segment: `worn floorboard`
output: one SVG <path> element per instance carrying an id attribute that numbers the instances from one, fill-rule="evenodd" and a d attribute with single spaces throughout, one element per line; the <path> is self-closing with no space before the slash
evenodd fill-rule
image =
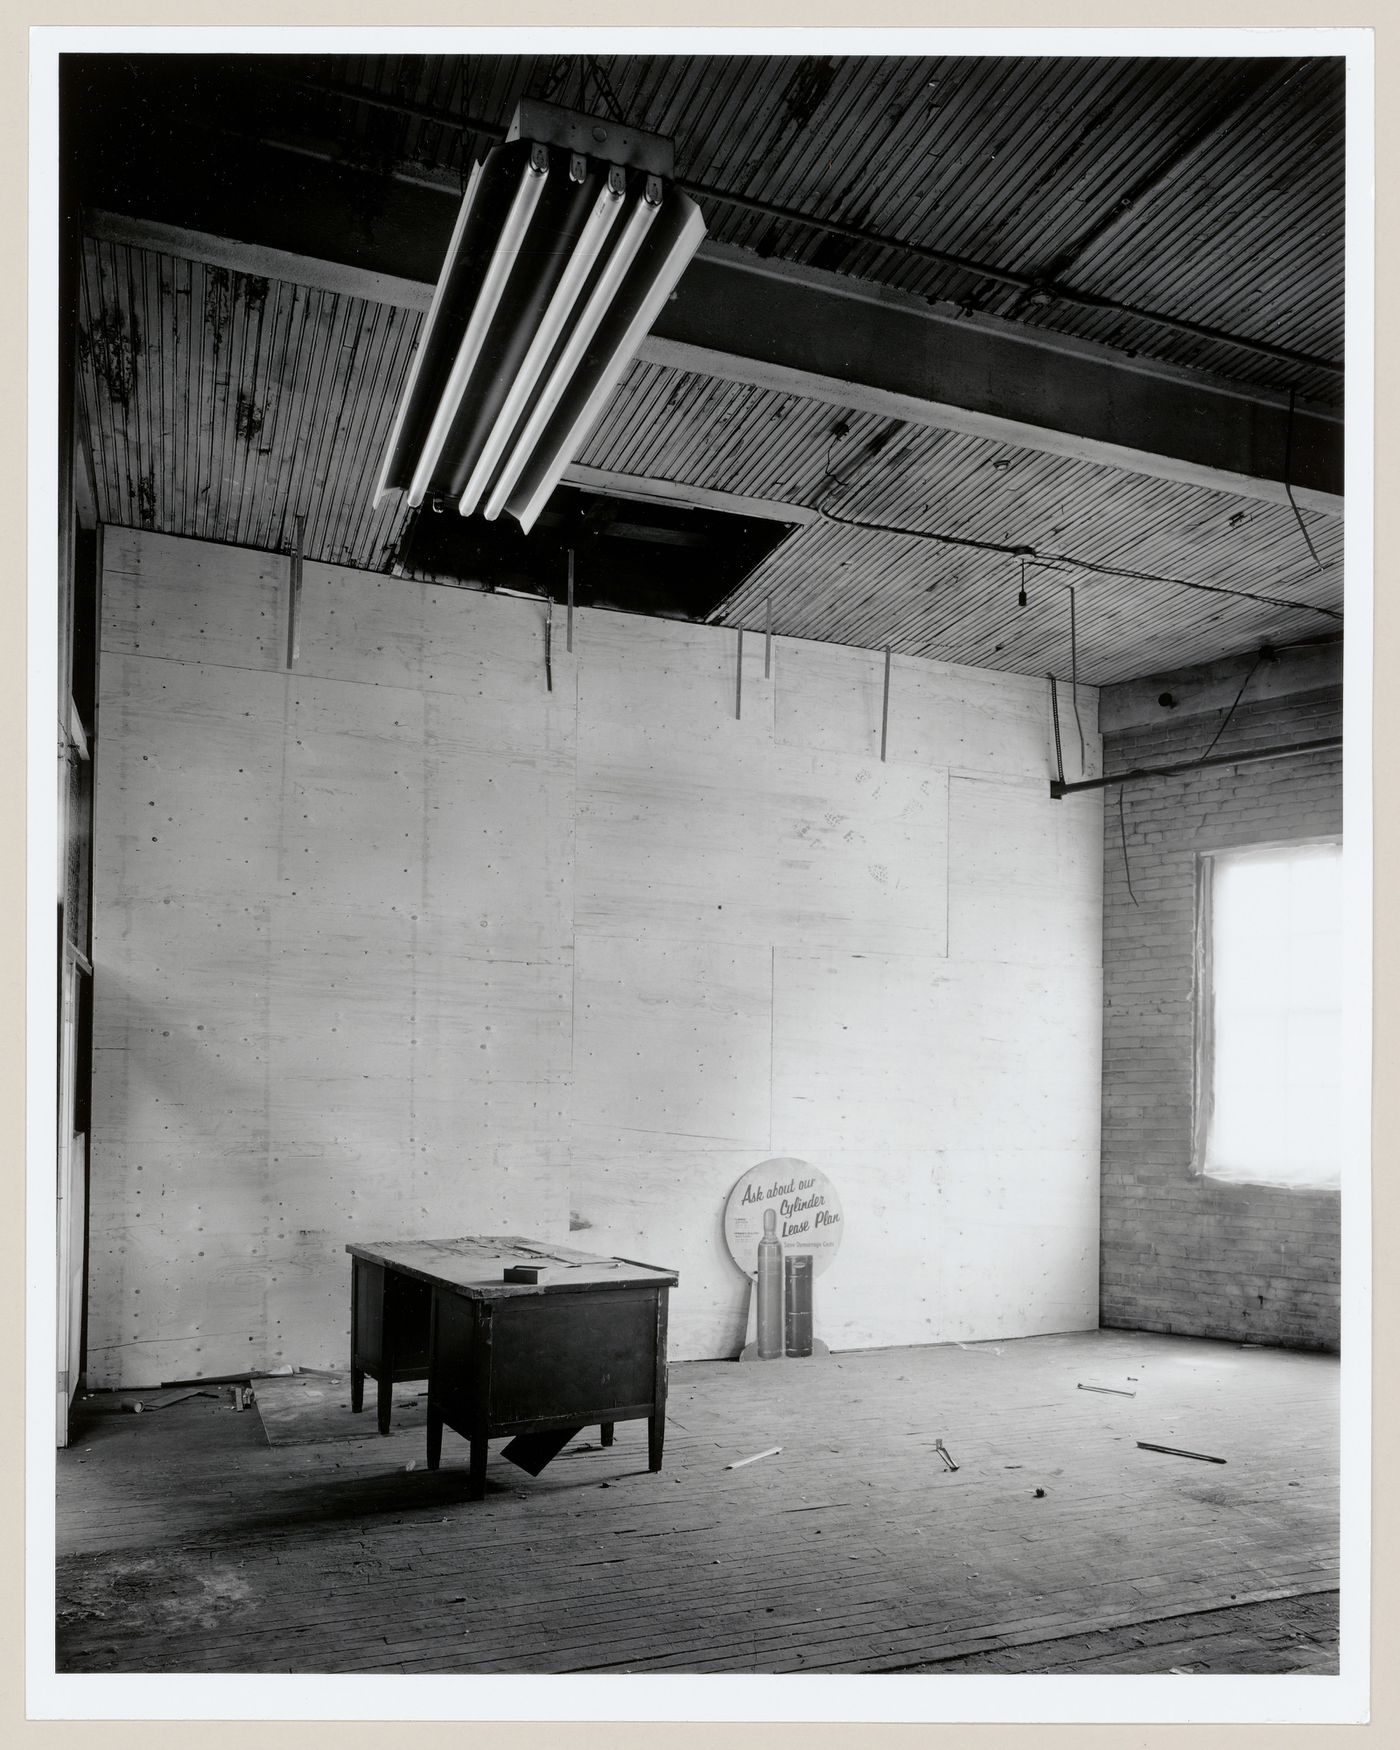
<path id="1" fill-rule="evenodd" d="M 419 1387 L 399 1386 L 394 1432 L 371 1439 L 372 1409 L 353 1417 L 343 1379 L 265 1382 L 266 1416 L 198 1396 L 137 1417 L 78 1406 L 77 1439 L 59 1458 L 57 1658 L 59 1670 L 145 1672 L 1012 1671 L 1335 1670 L 1338 1564 L 1336 1358 L 1137 1333 L 1105 1332 L 845 1354 L 804 1367 L 698 1363 L 673 1367 L 664 1472 L 648 1473 L 644 1422 L 620 1424 L 611 1449 L 589 1428 L 535 1480 L 492 1453 L 484 1501 L 467 1501 L 466 1444 L 447 1433 L 442 1471 L 426 1472 Z M 1222 1466 L 1140 1450 L 1138 1438 L 1220 1455 Z M 735 1471 L 725 1464 L 775 1445 L 783 1451 Z M 947 1472 L 933 1447 L 941 1437 L 960 1469 Z M 1133 1397 L 1078 1391 L 1079 1382 L 1115 1387 Z"/>

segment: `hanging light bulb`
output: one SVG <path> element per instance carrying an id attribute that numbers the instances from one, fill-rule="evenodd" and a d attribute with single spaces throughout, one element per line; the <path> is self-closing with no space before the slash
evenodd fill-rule
<path id="1" fill-rule="evenodd" d="M 1025 560 L 1021 560 L 1021 575 L 1020 588 L 1018 596 L 1018 606 L 1024 609 L 1027 605 L 1026 576 Z"/>

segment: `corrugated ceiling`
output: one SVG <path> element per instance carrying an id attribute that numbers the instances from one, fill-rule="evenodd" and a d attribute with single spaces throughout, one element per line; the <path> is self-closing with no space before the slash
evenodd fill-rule
<path id="1" fill-rule="evenodd" d="M 1344 66 L 1340 60 L 1273 62 L 1189 58 L 589 57 L 338 57 L 297 67 L 315 83 L 370 93 L 388 108 L 333 102 L 337 126 L 352 130 L 361 155 L 452 176 L 487 137 L 462 132 L 453 118 L 472 117 L 503 126 L 521 95 L 544 96 L 673 136 L 682 178 L 1035 277 L 1047 274 L 1082 291 L 1334 362 L 1341 359 Z M 1322 400 L 1339 400 L 1340 377 L 1057 299 L 1040 306 L 982 276 L 704 200 L 712 238 L 1093 339 L 1139 354 Z"/>
<path id="2" fill-rule="evenodd" d="M 1277 606 L 1210 592 L 1221 588 L 1335 609 L 1340 605 L 1340 520 L 1303 513 L 1326 570 L 1317 572 L 1290 508 L 1204 490 L 652 365 L 634 365 L 580 459 L 592 467 L 814 508 L 825 514 L 782 544 L 721 610 L 727 623 L 763 626 L 770 598 L 775 631 L 1029 673 L 1070 670 L 1067 585 L 1075 583 L 1080 678 L 1099 683 L 1214 656 L 1266 637 L 1281 642 L 1336 628 L 1310 607 Z M 282 551 L 292 546 L 294 516 L 306 517 L 306 555 L 328 562 L 386 571 L 394 563 L 401 511 L 372 509 L 372 486 L 420 318 L 372 302 L 251 277 L 143 250 L 88 240 L 82 281 L 80 390 L 94 461 L 101 520 Z M 1022 546 L 1205 587 L 1098 576 L 1071 566 L 1032 567 L 1025 611 L 1015 607 L 1020 563 L 1005 554 L 844 526 L 837 519 L 893 524 L 969 541 Z"/>
<path id="3" fill-rule="evenodd" d="M 81 411 L 89 432 L 100 521 L 273 550 L 291 549 L 294 516 L 306 516 L 304 553 L 327 562 L 384 571 L 392 564 L 403 513 L 394 502 L 373 510 L 373 486 L 421 317 L 380 304 L 241 274 L 197 262 L 88 239 L 84 246 L 79 325 Z"/>

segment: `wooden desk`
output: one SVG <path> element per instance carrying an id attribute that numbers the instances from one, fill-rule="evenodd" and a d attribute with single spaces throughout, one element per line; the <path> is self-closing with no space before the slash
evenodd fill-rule
<path id="1" fill-rule="evenodd" d="M 598 1422 L 606 1445 L 618 1420 L 648 1419 L 650 1469 L 661 1469 L 664 1439 L 668 1291 L 679 1280 L 675 1272 L 512 1236 L 352 1245 L 352 1407 L 361 1408 L 364 1372 L 379 1381 L 379 1428 L 387 1432 L 389 1396 L 394 1378 L 429 1378 L 427 1468 L 439 1467 L 444 1425 L 470 1441 L 469 1499 L 483 1495 L 489 1439 L 570 1429 Z M 538 1265 L 543 1278 L 535 1284 L 507 1283 L 503 1272 L 514 1265 Z"/>

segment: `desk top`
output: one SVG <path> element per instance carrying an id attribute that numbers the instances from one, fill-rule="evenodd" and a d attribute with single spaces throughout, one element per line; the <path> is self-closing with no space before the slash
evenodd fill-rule
<path id="1" fill-rule="evenodd" d="M 678 1273 L 634 1261 L 597 1255 L 518 1236 L 472 1236 L 449 1239 L 410 1241 L 404 1240 L 346 1244 L 346 1250 L 352 1255 L 474 1299 L 495 1299 L 596 1289 L 678 1284 Z M 542 1273 L 537 1283 L 514 1283 L 503 1280 L 505 1269 L 519 1265 L 538 1265 Z"/>

